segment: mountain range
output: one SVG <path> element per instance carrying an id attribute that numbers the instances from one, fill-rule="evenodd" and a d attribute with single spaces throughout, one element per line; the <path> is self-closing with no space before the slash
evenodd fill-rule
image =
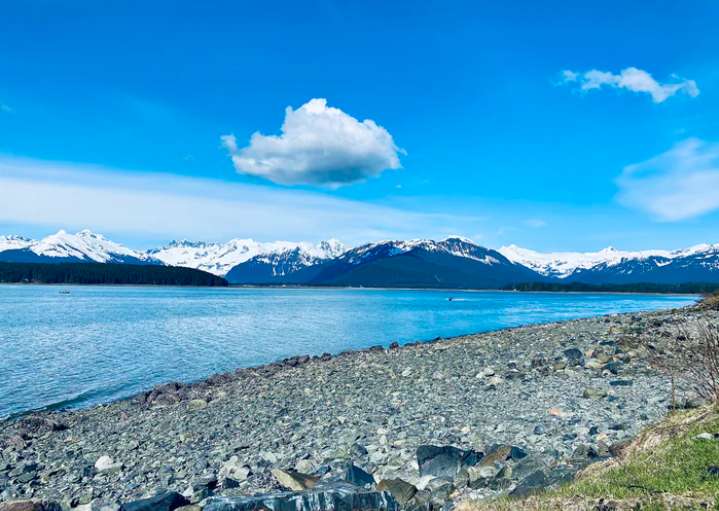
<path id="1" fill-rule="evenodd" d="M 381 241 L 350 248 L 333 239 L 316 243 L 279 241 L 264 243 L 248 239 L 233 239 L 226 243 L 174 241 L 161 248 L 140 251 L 131 249 L 85 229 L 73 235 L 62 230 L 39 241 L 19 236 L 0 236 L 0 262 L 50 263 L 79 262 L 179 266 L 203 270 L 225 278 L 233 284 L 459 288 L 499 288 L 528 283 L 583 283 L 592 285 L 719 283 L 719 244 L 699 245 L 681 250 L 621 251 L 610 247 L 594 253 L 567 252 L 543 253 L 511 245 L 495 250 L 480 246 L 465 238 L 453 237 L 442 240 Z"/>

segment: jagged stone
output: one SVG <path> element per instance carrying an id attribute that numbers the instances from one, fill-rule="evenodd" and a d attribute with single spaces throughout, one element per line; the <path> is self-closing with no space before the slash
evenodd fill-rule
<path id="1" fill-rule="evenodd" d="M 430 475 L 449 479 L 453 479 L 462 467 L 466 467 L 476 465 L 482 457 L 482 454 L 475 451 L 465 451 L 452 446 L 442 446 L 422 445 L 417 450 L 417 461 L 419 466 L 420 476 Z"/>
<path id="2" fill-rule="evenodd" d="M 203 502 L 203 511 L 257 511 L 261 510 L 284 511 L 399 511 L 400 505 L 390 493 L 382 491 L 372 491 L 363 489 L 345 482 L 335 482 L 331 483 L 321 483 L 311 490 L 300 492 L 284 492 L 248 497 L 211 497 Z"/>
<path id="3" fill-rule="evenodd" d="M 566 362 L 568 366 L 583 366 L 585 362 L 584 355 L 581 350 L 575 347 L 564 350 L 563 355 Z"/>
<path id="4" fill-rule="evenodd" d="M 510 494 L 515 497 L 523 497 L 542 489 L 547 485 L 548 480 L 545 472 L 541 469 L 533 472 L 519 482 L 519 484 L 512 490 Z"/>
<path id="5" fill-rule="evenodd" d="M 176 492 L 169 491 L 159 493 L 152 497 L 125 503 L 120 506 L 120 511 L 172 511 L 189 503 L 182 495 Z"/>
<path id="6" fill-rule="evenodd" d="M 62 511 L 61 505 L 55 502 L 40 500 L 20 500 L 14 501 L 0 502 L 0 511 Z"/>
<path id="7" fill-rule="evenodd" d="M 348 463 L 344 475 L 344 480 L 352 484 L 363 487 L 375 484 L 375 480 L 373 476 L 361 468 L 356 466 L 352 463 Z"/>
<path id="8" fill-rule="evenodd" d="M 480 464 L 482 466 L 491 466 L 498 462 L 500 463 L 506 461 L 510 456 L 512 452 L 512 446 L 506 445 L 499 445 L 501 446 L 496 446 L 490 449 L 488 453 L 481 459 Z"/>
<path id="9" fill-rule="evenodd" d="M 417 488 L 411 484 L 399 478 L 387 479 L 383 480 L 377 485 L 377 489 L 381 491 L 385 491 L 391 494 L 398 503 L 402 506 L 406 504 L 417 492 Z"/>
<path id="10" fill-rule="evenodd" d="M 280 485 L 287 489 L 294 491 L 301 491 L 313 488 L 319 480 L 318 477 L 302 473 L 292 470 L 272 469 L 271 472 Z"/>

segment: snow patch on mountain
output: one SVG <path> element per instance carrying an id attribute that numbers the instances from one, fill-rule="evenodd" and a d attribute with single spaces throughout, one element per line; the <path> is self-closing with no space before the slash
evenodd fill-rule
<path id="1" fill-rule="evenodd" d="M 344 250 L 344 245 L 336 239 L 331 239 L 315 244 L 304 242 L 279 241 L 271 242 L 259 242 L 252 239 L 233 239 L 226 243 L 193 242 L 185 240 L 172 242 L 165 247 L 148 251 L 148 255 L 157 259 L 168 265 L 189 267 L 206 271 L 221 276 L 227 274 L 233 267 L 259 256 L 268 256 L 299 250 L 297 264 L 314 264 L 317 260 L 338 257 Z"/>
<path id="2" fill-rule="evenodd" d="M 61 230 L 40 240 L 34 240 L 19 236 L 6 236 L 0 237 L 0 252 L 8 250 L 27 250 L 39 256 L 62 259 L 75 259 L 80 261 L 104 263 L 151 262 L 151 259 L 141 252 L 135 251 L 115 242 L 108 240 L 101 235 L 88 230 L 83 230 L 74 234 Z"/>
<path id="3" fill-rule="evenodd" d="M 475 244 L 467 238 L 455 237 L 450 237 L 440 241 L 424 239 L 403 240 L 384 240 L 379 242 L 366 244 L 346 252 L 343 257 L 347 263 L 357 265 L 379 257 L 389 257 L 409 252 L 416 249 L 422 249 L 429 252 L 441 252 L 478 261 L 487 264 L 497 264 L 501 262 L 489 253 L 494 251 L 491 251 Z"/>
<path id="4" fill-rule="evenodd" d="M 579 269 L 588 269 L 603 264 L 610 266 L 614 266 L 626 260 L 633 259 L 643 260 L 652 257 L 660 257 L 671 258 L 673 253 L 665 250 L 622 251 L 609 247 L 596 252 L 554 252 L 544 253 L 512 245 L 501 247 L 498 251 L 509 260 L 532 269 L 545 276 L 563 278 L 567 277 Z"/>
<path id="5" fill-rule="evenodd" d="M 30 249 L 36 254 L 48 257 L 73 258 L 103 263 L 124 261 L 128 258 L 142 260 L 148 260 L 147 256 L 140 252 L 135 251 L 115 242 L 108 240 L 101 235 L 88 230 L 83 230 L 75 234 L 71 234 L 61 230 L 55 234 L 48 236 L 37 242 L 33 243 Z"/>
<path id="6" fill-rule="evenodd" d="M 0 236 L 0 252 L 8 250 L 19 250 L 27 248 L 31 246 L 34 242 L 34 240 L 22 236 L 11 235 L 7 236 Z"/>

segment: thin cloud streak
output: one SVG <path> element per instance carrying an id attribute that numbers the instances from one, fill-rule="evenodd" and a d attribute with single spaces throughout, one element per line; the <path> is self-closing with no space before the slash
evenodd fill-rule
<path id="1" fill-rule="evenodd" d="M 0 156 L 0 187 L 3 197 L 0 207 L 0 221 L 15 224 L 77 229 L 86 227 L 105 232 L 149 235 L 164 239 L 169 237 L 211 240 L 223 240 L 234 237 L 252 237 L 262 240 L 288 239 L 317 240 L 328 237 L 337 237 L 350 244 L 385 238 L 440 237 L 456 232 L 477 232 L 483 219 L 471 216 L 428 213 L 338 198 L 319 193 L 281 190 L 268 187 L 175 176 L 170 174 L 121 172 L 96 166 L 56 163 Z"/>
<path id="2" fill-rule="evenodd" d="M 719 143 L 710 143 L 694 138 L 690 138 L 678 144 L 668 151 L 645 161 L 627 166 L 617 181 L 620 190 L 618 199 L 622 204 L 645 212 L 661 221 L 674 222 L 699 216 L 719 209 Z"/>

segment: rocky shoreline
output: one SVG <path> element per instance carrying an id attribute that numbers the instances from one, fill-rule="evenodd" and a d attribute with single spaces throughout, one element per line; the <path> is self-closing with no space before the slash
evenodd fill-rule
<path id="1" fill-rule="evenodd" d="M 294 357 L 275 364 L 217 375 L 197 384 L 166 384 L 133 398 L 79 411 L 34 414 L 0 424 L 0 510 L 50 509 L 115 510 L 173 509 L 192 505 L 186 511 L 334 509 L 448 509 L 464 499 L 489 497 L 500 494 L 522 495 L 566 481 L 587 464 L 606 458 L 646 426 L 665 416 L 670 402 L 670 380 L 650 363 L 676 340 L 678 324 L 699 319 L 719 321 L 719 312 L 691 307 L 677 310 L 600 317 L 509 329 L 457 338 L 316 357 Z M 691 395 L 680 389 L 683 404 L 691 405 Z"/>

